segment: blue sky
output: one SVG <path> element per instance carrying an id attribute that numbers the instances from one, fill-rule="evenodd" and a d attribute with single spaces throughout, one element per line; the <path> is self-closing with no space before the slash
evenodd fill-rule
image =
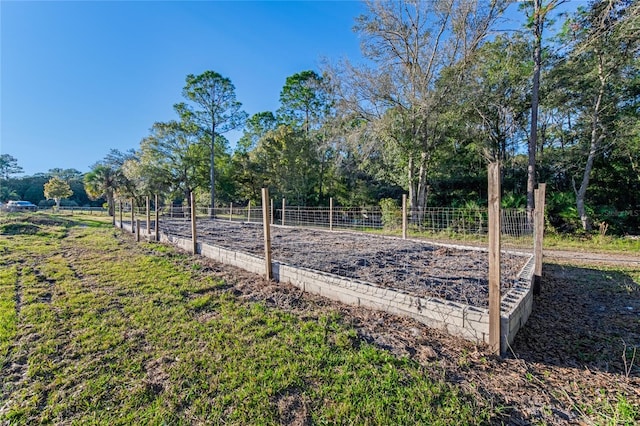
<path id="1" fill-rule="evenodd" d="M 1 1 L 1 152 L 15 156 L 27 175 L 54 168 L 75 168 L 84 172 L 113 148 L 124 150 L 137 147 L 153 123 L 175 118 L 172 105 L 183 100 L 181 93 L 187 74 L 213 70 L 231 79 L 235 86 L 237 98 L 249 114 L 278 108 L 279 93 L 287 76 L 308 69 L 317 69 L 321 57 L 351 57 L 359 55 L 359 41 L 351 29 L 361 6 L 358 2 L 11 2 Z"/>
<path id="2" fill-rule="evenodd" d="M 13 155 L 28 175 L 56 168 L 75 168 L 84 173 L 112 149 L 126 150 L 137 147 L 154 122 L 174 119 L 173 105 L 183 100 L 181 93 L 186 75 L 213 70 L 231 79 L 235 86 L 237 98 L 249 114 L 277 109 L 280 91 L 287 76 L 309 69 L 318 70 L 321 58 L 360 60 L 359 41 L 352 29 L 355 17 L 364 10 L 357 1 L 217 1 L 199 2 L 99 1 L 39 2 L 2 0 L 0 4 L 1 69 L 0 86 L 0 153 Z M 240 135 L 236 133 L 227 135 L 233 144 Z"/>

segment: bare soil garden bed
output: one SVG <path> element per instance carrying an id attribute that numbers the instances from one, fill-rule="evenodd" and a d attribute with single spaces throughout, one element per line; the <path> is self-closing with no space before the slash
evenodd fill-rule
<path id="1" fill-rule="evenodd" d="M 304 228 L 275 227 L 271 228 L 272 258 L 277 261 L 367 282 L 416 296 L 434 297 L 479 307 L 488 307 L 488 257 L 485 251 L 474 249 L 467 250 L 424 242 L 352 232 L 335 232 Z M 263 226 L 255 224 L 199 219 L 197 223 L 198 241 L 259 256 L 264 256 Z M 503 253 L 501 263 L 501 288 L 504 295 L 518 280 L 518 275 L 527 261 L 528 257 L 511 253 Z M 191 234 L 190 222 L 182 220 L 163 220 L 161 224 L 161 232 L 189 238 Z"/>

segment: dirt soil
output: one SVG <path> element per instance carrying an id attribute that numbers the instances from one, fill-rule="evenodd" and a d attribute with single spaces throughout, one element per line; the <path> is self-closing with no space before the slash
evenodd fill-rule
<path id="1" fill-rule="evenodd" d="M 631 348 L 640 346 L 640 286 L 629 274 L 583 266 L 575 266 L 550 263 L 544 265 L 542 293 L 534 299 L 534 311 L 524 328 L 519 332 L 509 354 L 502 358 L 489 355 L 485 346 L 450 336 L 441 330 L 431 329 L 414 320 L 376 311 L 344 305 L 321 297 L 305 293 L 292 285 L 272 282 L 251 273 L 200 256 L 176 261 L 199 264 L 198 273 L 219 276 L 231 286 L 226 290 L 247 301 L 259 301 L 271 307 L 287 310 L 304 318 L 318 318 L 330 311 L 339 312 L 343 321 L 357 329 L 358 338 L 402 357 L 408 357 L 420 363 L 432 377 L 443 379 L 478 397 L 477 402 L 490 405 L 496 414 L 492 424 L 526 425 L 537 424 L 570 425 L 617 424 L 615 417 L 618 405 L 622 400 L 635 407 L 640 406 L 640 370 L 638 356 L 633 362 Z M 302 411 L 288 413 L 291 419 L 307 418 Z M 164 257 L 172 254 L 158 253 Z"/>
<path id="2" fill-rule="evenodd" d="M 331 232 L 306 228 L 271 227 L 272 258 L 277 261 L 360 280 L 416 296 L 433 297 L 480 307 L 488 307 L 488 257 L 486 252 L 475 250 L 462 250 L 420 242 L 352 232 Z M 264 239 L 262 225 L 233 222 L 198 219 L 198 241 L 260 256 L 264 256 Z M 501 260 L 501 289 L 504 294 L 518 282 L 518 276 L 529 257 L 503 253 Z M 191 238 L 190 221 L 161 221 L 161 232 Z"/>

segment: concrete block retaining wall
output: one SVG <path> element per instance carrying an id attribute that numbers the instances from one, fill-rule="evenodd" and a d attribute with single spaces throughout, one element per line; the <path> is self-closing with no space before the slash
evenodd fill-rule
<path id="1" fill-rule="evenodd" d="M 489 310 L 435 298 L 427 298 L 410 295 L 394 289 L 380 287 L 371 283 L 273 261 L 272 270 L 274 280 L 281 282 L 288 282 L 304 291 L 316 294 L 347 304 L 375 309 L 413 318 L 430 327 L 443 329 L 450 334 L 477 342 L 489 342 Z M 519 274 L 519 281 L 501 299 L 501 352 L 505 353 L 521 327 L 523 327 L 532 311 L 533 303 L 532 287 L 534 260 L 532 254 Z M 258 274 L 264 274 L 265 269 L 264 258 L 200 242 L 198 246 L 198 253 L 208 258 Z M 160 233 L 160 242 L 169 243 L 188 251 L 193 249 L 192 240 Z M 122 228 L 132 233 L 132 226 L 123 222 Z M 462 246 L 448 246 L 463 250 L 467 249 L 479 250 Z"/>

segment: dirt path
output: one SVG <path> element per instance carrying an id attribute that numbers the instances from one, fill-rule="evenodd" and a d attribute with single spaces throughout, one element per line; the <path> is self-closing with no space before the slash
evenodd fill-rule
<path id="1" fill-rule="evenodd" d="M 587 265 L 605 265 L 631 267 L 640 267 L 640 253 L 635 254 L 603 253 L 596 253 L 556 250 L 545 250 L 544 253 L 545 258 L 554 261 L 577 263 Z"/>

